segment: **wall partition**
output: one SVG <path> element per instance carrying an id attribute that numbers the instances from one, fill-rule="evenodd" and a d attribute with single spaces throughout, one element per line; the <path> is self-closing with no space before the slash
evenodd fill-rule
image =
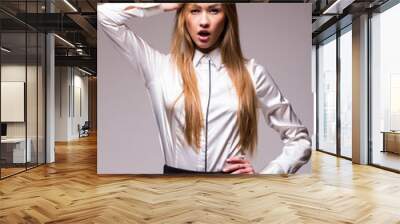
<path id="1" fill-rule="evenodd" d="M 37 166 L 45 162 L 45 45 L 45 34 L 24 23 L 19 19 L 27 13 L 39 13 L 43 12 L 44 1 L 2 1 L 0 4 L 0 42 L 1 50 L 0 63 L 1 69 L 0 78 L 1 84 L 0 88 L 1 96 L 0 100 L 1 104 L 0 108 L 1 132 L 0 157 L 0 179 L 4 178 Z M 10 9 L 15 9 L 15 11 L 7 11 Z"/>

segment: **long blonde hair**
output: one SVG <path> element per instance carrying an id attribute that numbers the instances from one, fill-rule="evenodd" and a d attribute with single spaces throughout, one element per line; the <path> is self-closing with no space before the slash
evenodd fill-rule
<path id="1" fill-rule="evenodd" d="M 246 59 L 243 56 L 240 44 L 237 12 L 235 4 L 222 4 L 225 15 L 225 27 L 219 39 L 219 44 L 221 51 L 222 61 L 225 65 L 237 93 L 239 102 L 238 111 L 239 130 L 240 134 L 239 146 L 241 151 L 249 151 L 251 155 L 255 149 L 257 141 L 257 114 L 256 107 L 257 101 L 254 87 L 249 73 L 245 66 Z M 183 92 L 185 107 L 185 129 L 184 131 L 186 139 L 189 145 L 195 146 L 196 150 L 200 148 L 200 136 L 203 125 L 203 116 L 201 110 L 201 106 L 195 71 L 192 62 L 196 47 L 190 36 L 186 28 L 185 23 L 187 12 L 187 3 L 177 11 L 175 22 L 174 33 L 172 40 L 171 56 L 180 72 L 183 83 Z"/>

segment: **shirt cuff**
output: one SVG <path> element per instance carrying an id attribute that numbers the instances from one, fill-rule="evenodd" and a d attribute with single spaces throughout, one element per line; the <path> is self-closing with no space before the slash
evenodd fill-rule
<path id="1" fill-rule="evenodd" d="M 286 174 L 286 173 L 281 167 L 281 166 L 275 163 L 271 162 L 266 168 L 261 171 L 261 174 Z"/>

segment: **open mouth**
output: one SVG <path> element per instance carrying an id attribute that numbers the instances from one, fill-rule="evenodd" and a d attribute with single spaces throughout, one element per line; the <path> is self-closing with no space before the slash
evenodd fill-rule
<path id="1" fill-rule="evenodd" d="M 198 33 L 200 41 L 205 42 L 207 42 L 209 38 L 210 34 L 208 31 L 202 31 L 198 32 Z"/>

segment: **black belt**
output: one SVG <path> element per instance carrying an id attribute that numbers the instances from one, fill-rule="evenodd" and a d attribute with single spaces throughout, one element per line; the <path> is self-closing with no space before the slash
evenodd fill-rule
<path id="1" fill-rule="evenodd" d="M 187 170 L 173 167 L 166 165 L 164 165 L 163 172 L 165 174 L 208 174 L 206 175 L 213 174 L 228 174 L 230 173 L 222 172 L 213 172 L 195 171 Z"/>

